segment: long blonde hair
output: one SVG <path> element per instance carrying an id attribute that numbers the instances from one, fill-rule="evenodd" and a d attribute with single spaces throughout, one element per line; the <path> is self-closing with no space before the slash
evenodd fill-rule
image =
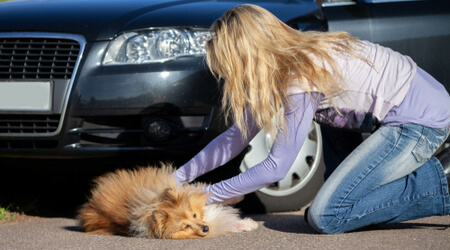
<path id="1" fill-rule="evenodd" d="M 341 75 L 335 62 L 329 52 L 345 55 L 356 55 L 353 49 L 358 40 L 345 32 L 301 32 L 290 27 L 281 21 L 268 11 L 258 6 L 246 4 L 237 6 L 229 10 L 211 26 L 212 39 L 207 43 L 206 61 L 211 71 L 218 79 L 224 79 L 224 91 L 222 101 L 222 108 L 227 119 L 231 117 L 237 125 L 245 138 L 248 130 L 244 115 L 246 111 L 251 112 L 258 127 L 266 130 L 274 135 L 281 128 L 285 127 L 284 115 L 282 111 L 287 107 L 287 91 L 289 87 L 293 87 L 294 82 L 301 84 L 299 87 L 308 92 L 311 98 L 311 90 L 317 90 L 332 102 L 334 95 L 341 93 Z M 318 61 L 326 62 L 323 66 L 313 63 Z M 295 79 L 300 81 L 291 81 Z"/>

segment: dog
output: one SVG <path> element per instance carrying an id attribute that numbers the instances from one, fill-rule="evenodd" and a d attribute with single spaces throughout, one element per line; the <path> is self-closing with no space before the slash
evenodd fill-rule
<path id="1" fill-rule="evenodd" d="M 95 179 L 91 196 L 78 212 L 78 217 L 81 222 L 81 227 L 87 234 L 116 235 L 121 235 L 162 239 L 178 239 L 207 238 L 221 236 L 228 234 L 255 230 L 259 225 L 250 218 L 240 219 L 239 210 L 228 205 L 220 204 L 205 205 L 209 195 L 201 190 L 207 184 L 177 184 L 174 175 L 175 168 L 169 164 L 162 164 L 162 167 L 145 167 L 132 170 L 117 170 Z"/>

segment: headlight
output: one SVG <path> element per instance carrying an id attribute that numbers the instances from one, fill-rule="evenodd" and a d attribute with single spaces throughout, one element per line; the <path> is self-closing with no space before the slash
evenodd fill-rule
<path id="1" fill-rule="evenodd" d="M 205 45 L 210 37 L 210 32 L 207 30 L 193 29 L 159 28 L 161 29 L 153 29 L 123 33 L 110 42 L 103 60 L 103 65 L 132 64 L 138 64 L 156 62 L 162 62 L 185 56 L 201 56 L 206 54 Z"/>

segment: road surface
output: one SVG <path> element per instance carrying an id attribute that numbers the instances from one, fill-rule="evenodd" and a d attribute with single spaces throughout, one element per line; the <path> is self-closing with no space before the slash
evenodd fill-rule
<path id="1" fill-rule="evenodd" d="M 299 212 L 247 215 L 258 222 L 259 228 L 255 231 L 208 239 L 182 240 L 161 240 L 125 237 L 119 236 L 96 236 L 83 234 L 77 227 L 78 221 L 71 218 L 41 218 L 23 222 L 16 222 L 0 224 L 0 249 L 159 249 L 181 249 L 186 250 L 193 249 L 197 250 L 206 249 L 331 249 L 450 249 L 450 216 L 425 218 L 417 220 L 387 225 L 372 226 L 359 231 L 337 235 L 321 235 L 314 232 L 312 228 L 303 221 L 303 210 Z"/>

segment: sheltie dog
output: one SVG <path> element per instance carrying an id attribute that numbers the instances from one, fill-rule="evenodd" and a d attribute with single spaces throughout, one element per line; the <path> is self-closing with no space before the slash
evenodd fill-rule
<path id="1" fill-rule="evenodd" d="M 174 175 L 175 168 L 168 164 L 164 164 L 160 167 L 148 167 L 131 170 L 119 170 L 103 175 L 94 181 L 95 186 L 92 190 L 92 194 L 87 203 L 83 205 L 78 214 L 82 229 L 88 234 L 121 235 L 165 239 L 178 239 L 216 237 L 235 232 L 251 231 L 257 228 L 258 224 L 250 218 L 241 219 L 237 209 L 227 205 L 215 204 L 206 205 L 206 201 L 209 195 L 201 191 L 205 184 L 177 184 Z"/>

